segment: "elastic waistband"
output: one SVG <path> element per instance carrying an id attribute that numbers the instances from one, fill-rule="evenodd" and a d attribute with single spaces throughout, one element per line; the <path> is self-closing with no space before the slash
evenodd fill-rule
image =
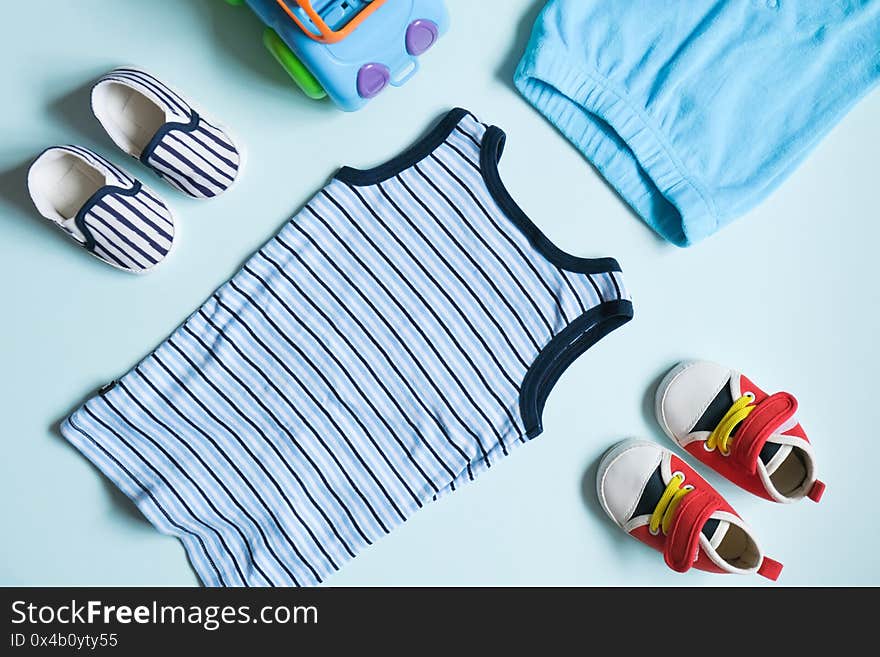
<path id="1" fill-rule="evenodd" d="M 626 202 L 661 236 L 679 246 L 686 246 L 703 239 L 718 229 L 718 218 L 709 194 L 685 168 L 670 142 L 642 108 L 609 80 L 594 70 L 572 67 L 569 56 L 554 43 L 542 39 L 538 48 L 532 43 L 515 73 L 515 84 L 522 95 L 553 123 L 594 165 Z"/>

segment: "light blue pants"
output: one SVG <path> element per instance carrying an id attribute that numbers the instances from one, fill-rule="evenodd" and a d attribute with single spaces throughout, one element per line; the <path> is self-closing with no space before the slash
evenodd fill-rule
<path id="1" fill-rule="evenodd" d="M 515 77 L 517 88 L 590 160 L 635 211 L 664 238 L 682 247 L 695 243 L 749 210 L 781 183 L 837 121 L 874 86 L 880 76 L 880 0 L 551 0 L 540 16 Z"/>

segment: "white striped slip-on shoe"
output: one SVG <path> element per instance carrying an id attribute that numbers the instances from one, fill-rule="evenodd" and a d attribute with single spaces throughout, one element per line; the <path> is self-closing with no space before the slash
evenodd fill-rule
<path id="1" fill-rule="evenodd" d="M 28 189 L 35 206 L 42 216 L 51 221 L 92 254 L 114 267 L 134 273 L 146 273 L 163 260 L 171 250 L 175 232 L 174 220 L 166 204 L 153 192 L 104 158 L 83 147 L 69 145 L 49 148 L 39 155 L 28 171 Z"/>
<path id="2" fill-rule="evenodd" d="M 149 167 L 163 179 L 181 192 L 198 199 L 212 198 L 230 188 L 237 179 L 242 163 L 242 154 L 225 128 L 197 112 L 183 97 L 152 75 L 133 67 L 120 67 L 109 72 L 97 81 L 91 92 L 92 111 L 117 146 Z"/>

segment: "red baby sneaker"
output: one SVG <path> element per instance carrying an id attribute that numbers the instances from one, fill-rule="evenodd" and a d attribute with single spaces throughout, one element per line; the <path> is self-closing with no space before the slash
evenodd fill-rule
<path id="1" fill-rule="evenodd" d="M 666 434 L 689 453 L 737 485 L 763 498 L 782 503 L 794 502 L 806 496 L 818 503 L 826 486 L 817 479 L 813 449 L 796 418 L 797 401 L 790 393 L 780 392 L 769 395 L 741 373 L 711 362 L 697 361 L 679 364 L 668 373 L 657 389 L 655 407 L 658 420 Z"/>
<path id="2" fill-rule="evenodd" d="M 717 573 L 749 574 L 756 573 L 775 581 L 783 568 L 780 563 L 764 556 L 752 532 L 725 500 L 686 463 L 671 452 L 651 442 L 629 440 L 616 444 L 602 457 L 597 474 L 597 492 L 602 507 L 615 523 L 632 536 L 663 553 L 667 565 L 675 571 L 685 572 L 691 568 Z"/>

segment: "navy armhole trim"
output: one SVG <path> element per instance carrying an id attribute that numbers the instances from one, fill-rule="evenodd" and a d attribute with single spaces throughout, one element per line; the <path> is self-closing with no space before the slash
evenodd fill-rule
<path id="1" fill-rule="evenodd" d="M 131 188 L 125 188 L 117 186 L 108 185 L 100 188 L 86 201 L 77 213 L 74 219 L 74 223 L 84 235 L 86 242 L 82 245 L 89 251 L 93 251 L 96 244 L 94 237 L 85 222 L 85 216 L 92 208 L 96 204 L 105 196 L 109 194 L 118 194 L 126 196 L 135 196 L 141 189 L 141 183 L 135 180 Z"/>
<path id="2" fill-rule="evenodd" d="M 533 247 L 549 261 L 562 269 L 575 273 L 591 274 L 615 272 L 621 271 L 620 264 L 613 258 L 585 258 L 572 255 L 562 250 L 546 237 L 538 227 L 515 202 L 501 180 L 497 165 L 501 157 L 506 139 L 505 133 L 497 126 L 489 126 L 483 140 L 480 155 L 480 170 L 491 195 L 507 216 L 522 231 Z"/>
<path id="3" fill-rule="evenodd" d="M 605 302 L 588 310 L 556 335 L 541 352 L 526 373 L 521 387 L 520 402 L 520 413 L 529 439 L 535 438 L 543 431 L 542 416 L 546 400 L 556 383 L 568 367 L 583 353 L 612 331 L 620 327 L 633 318 L 633 307 L 630 301 L 622 299 Z"/>
<path id="4" fill-rule="evenodd" d="M 198 126 L 200 119 L 199 115 L 192 109 L 189 123 L 175 122 L 168 122 L 161 126 L 146 145 L 137 159 L 147 166 L 152 168 L 148 160 L 161 141 L 167 134 L 173 130 L 180 130 L 187 133 L 195 130 Z"/>
<path id="5" fill-rule="evenodd" d="M 334 178 L 342 182 L 357 186 L 366 186 L 379 184 L 399 174 L 425 158 L 443 143 L 465 116 L 471 115 L 469 111 L 462 108 L 454 108 L 432 129 L 414 144 L 398 155 L 384 163 L 369 169 L 361 169 L 345 166 L 338 170 Z"/>

